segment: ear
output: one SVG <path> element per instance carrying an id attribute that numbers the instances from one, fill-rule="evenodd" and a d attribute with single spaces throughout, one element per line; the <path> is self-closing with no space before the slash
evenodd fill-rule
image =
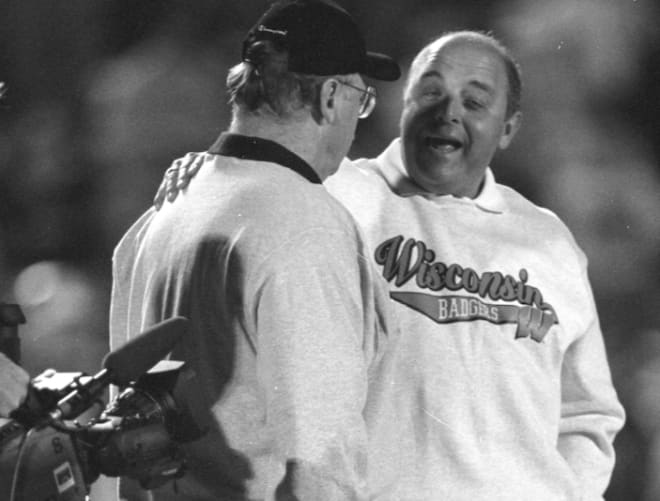
<path id="1" fill-rule="evenodd" d="M 331 123 L 335 121 L 337 113 L 337 93 L 339 89 L 339 85 L 337 81 L 331 78 L 324 81 L 321 87 L 320 94 L 320 109 L 321 115 L 326 122 Z"/>
<path id="2" fill-rule="evenodd" d="M 518 131 L 521 125 L 522 121 L 522 114 L 519 110 L 510 117 L 505 121 L 502 133 L 499 140 L 498 145 L 499 149 L 506 149 L 509 145 Z"/>

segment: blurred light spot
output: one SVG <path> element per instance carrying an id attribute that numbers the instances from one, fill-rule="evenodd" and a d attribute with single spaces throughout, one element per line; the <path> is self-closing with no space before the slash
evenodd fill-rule
<path id="1" fill-rule="evenodd" d="M 14 286 L 14 294 L 19 304 L 27 306 L 36 306 L 47 302 L 52 299 L 56 291 L 60 275 L 60 267 L 59 263 L 44 261 L 29 266 L 19 273 Z"/>

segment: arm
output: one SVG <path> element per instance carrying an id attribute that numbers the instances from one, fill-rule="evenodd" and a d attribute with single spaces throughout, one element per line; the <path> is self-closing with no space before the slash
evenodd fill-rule
<path id="1" fill-rule="evenodd" d="M 132 285 L 132 264 L 135 258 L 133 244 L 135 236 L 146 222 L 149 213 L 146 213 L 133 225 L 114 250 L 112 262 L 112 284 L 109 325 L 110 329 L 109 336 L 109 349 L 113 351 L 129 341 L 129 326 L 131 322 L 131 315 L 140 315 L 140 310 L 130 310 L 130 293 Z M 149 491 L 142 489 L 137 481 L 128 477 L 119 477 L 111 479 L 108 483 L 113 487 L 119 501 L 149 501 L 153 499 Z M 116 397 L 119 389 L 113 385 L 110 389 L 110 398 Z M 121 263 L 129 263 L 127 268 Z"/>
<path id="2" fill-rule="evenodd" d="M 303 239 L 282 249 L 269 258 L 272 268 L 255 294 L 258 338 L 257 345 L 258 378 L 266 400 L 266 414 L 273 442 L 278 471 L 267 488 L 266 500 L 272 492 L 277 500 L 298 499 L 351 500 L 364 499 L 366 490 L 366 462 L 367 434 L 363 415 L 367 385 L 367 362 L 362 350 L 364 335 L 363 315 L 357 256 L 342 244 L 347 236 L 320 231 L 307 233 Z"/>
<path id="3" fill-rule="evenodd" d="M 587 282 L 587 287 L 590 298 L 589 311 L 582 313 L 592 316 L 587 330 L 570 345 L 565 355 L 562 370 L 562 409 L 558 449 L 566 459 L 583 486 L 584 501 L 601 500 L 612 473 L 615 457 L 613 446 L 613 440 L 624 423 L 624 411 L 613 388 L 603 340 L 590 288 Z"/>
<path id="4" fill-rule="evenodd" d="M 26 397 L 30 380 L 29 375 L 19 366 L 15 364 L 8 358 L 4 354 L 0 353 L 0 418 L 8 416 L 10 412 L 18 407 Z"/>

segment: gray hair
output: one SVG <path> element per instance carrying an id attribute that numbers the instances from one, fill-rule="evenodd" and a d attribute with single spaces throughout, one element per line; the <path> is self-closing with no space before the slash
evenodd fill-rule
<path id="1" fill-rule="evenodd" d="M 226 84 L 230 102 L 236 111 L 247 113 L 260 113 L 267 112 L 281 119 L 290 119 L 299 111 L 307 107 L 311 108 L 312 117 L 316 120 L 320 120 L 320 90 L 323 83 L 328 77 L 305 75 L 288 71 L 288 53 L 278 48 L 273 42 L 266 40 L 253 43 L 248 50 L 246 59 L 229 70 Z"/>

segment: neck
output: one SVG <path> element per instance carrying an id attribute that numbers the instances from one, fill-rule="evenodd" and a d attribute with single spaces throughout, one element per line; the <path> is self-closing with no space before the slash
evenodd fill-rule
<path id="1" fill-rule="evenodd" d="M 229 128 L 229 132 L 249 136 L 257 137 L 273 141 L 281 145 L 297 155 L 309 164 L 322 181 L 335 171 L 328 167 L 328 159 L 324 158 L 323 138 L 320 127 L 311 118 L 285 121 L 277 120 L 261 115 L 256 116 L 238 117 L 235 116 Z"/>

